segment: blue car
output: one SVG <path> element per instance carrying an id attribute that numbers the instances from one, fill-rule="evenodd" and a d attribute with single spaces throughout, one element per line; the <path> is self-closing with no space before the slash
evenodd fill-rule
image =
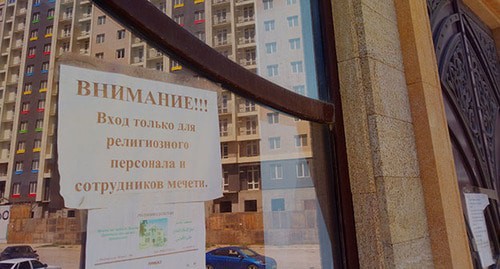
<path id="1" fill-rule="evenodd" d="M 272 258 L 263 256 L 248 248 L 242 247 L 225 247 L 212 250 L 206 253 L 206 269 L 276 269 L 277 265 L 276 261 Z"/>

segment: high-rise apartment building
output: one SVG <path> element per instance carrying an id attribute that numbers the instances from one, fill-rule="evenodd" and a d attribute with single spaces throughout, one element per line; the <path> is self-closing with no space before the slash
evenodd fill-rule
<path id="1" fill-rule="evenodd" d="M 67 52 L 78 53 L 126 65 L 132 65 L 160 71 L 189 74 L 188 70 L 176 61 L 167 57 L 117 23 L 87 0 L 9 0 L 2 6 L 0 73 L 0 191 L 6 201 L 13 203 L 35 203 L 33 216 L 41 216 L 46 209 L 63 207 L 54 193 L 59 181 L 56 164 L 56 116 L 58 88 L 53 79 L 54 63 L 57 56 Z M 316 210 L 316 200 L 311 177 L 311 141 L 309 123 L 267 109 L 223 89 L 219 94 L 219 121 L 223 175 L 223 197 L 207 204 L 209 214 L 236 212 L 270 212 L 269 220 L 274 212 L 280 212 L 282 219 L 289 219 L 284 211 Z M 197 37 L 224 55 L 251 71 L 300 94 L 314 96 L 315 86 L 308 84 L 306 77 L 314 71 L 308 63 L 302 40 L 305 36 L 301 16 L 306 12 L 297 1 L 209 0 L 151 0 L 155 6 Z M 279 228 L 281 224 L 268 223 L 269 227 Z M 287 34 L 274 35 L 273 31 Z M 273 128 L 279 125 L 287 128 Z"/>

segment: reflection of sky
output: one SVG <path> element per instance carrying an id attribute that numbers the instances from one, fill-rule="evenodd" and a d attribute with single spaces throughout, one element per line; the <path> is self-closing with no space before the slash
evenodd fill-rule
<path id="1" fill-rule="evenodd" d="M 311 13 L 311 8 L 310 1 L 301 0 L 300 3 L 301 8 L 302 26 L 302 34 L 304 53 L 304 65 L 306 74 L 306 78 L 307 96 L 313 98 L 318 99 L 318 93 L 315 63 L 314 48 L 313 33 Z"/>

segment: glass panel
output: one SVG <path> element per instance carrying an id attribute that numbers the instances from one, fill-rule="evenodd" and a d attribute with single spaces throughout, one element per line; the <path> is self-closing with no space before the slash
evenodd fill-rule
<path id="1" fill-rule="evenodd" d="M 149 69 L 152 74 L 162 77 L 162 72 L 178 75 L 187 85 L 200 80 L 199 76 L 174 59 L 167 57 L 86 0 L 35 1 L 19 0 L 10 5 L 0 5 L 5 19 L 1 22 L 0 91 L 0 191 L 4 203 L 13 204 L 11 208 L 0 208 L 0 217 L 10 218 L 7 243 L 34 245 L 41 262 L 75 269 L 81 264 L 80 251 L 97 251 L 85 246 L 85 231 L 93 232 L 86 223 L 87 211 L 65 208 L 60 193 L 57 147 L 59 91 L 54 75 L 56 57 L 69 52 L 98 58 L 97 63 L 111 62 L 115 67 L 128 66 Z M 332 268 L 331 237 L 326 228 L 331 228 L 335 219 L 331 212 L 335 211 L 330 185 L 333 180 L 328 140 L 324 138 L 327 127 L 294 118 L 259 105 L 218 87 L 218 122 L 222 171 L 220 181 L 223 197 L 205 203 L 207 264 L 217 268 L 237 268 L 232 263 L 235 257 L 238 265 L 263 267 L 261 258 L 256 253 L 269 257 L 266 268 L 295 268 Z M 174 1 L 150 0 L 160 9 L 189 31 L 225 56 L 248 69 L 290 90 L 314 98 L 318 97 L 309 1 L 196 0 Z M 140 246 L 164 244 L 163 240 L 153 242 L 152 237 L 145 235 L 153 229 L 144 222 L 138 229 L 144 240 Z M 158 228 L 167 226 L 167 222 L 156 222 Z M 78 169 L 85 175 L 85 161 Z M 163 263 L 159 268 L 170 268 Z"/>

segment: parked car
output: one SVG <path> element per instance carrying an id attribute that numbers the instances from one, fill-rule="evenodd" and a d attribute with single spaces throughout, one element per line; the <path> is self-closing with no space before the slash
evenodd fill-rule
<path id="1" fill-rule="evenodd" d="M 12 259 L 0 261 L 0 269 L 36 269 L 40 268 L 49 269 L 63 269 L 60 267 L 54 266 L 50 266 L 39 261 L 39 260 L 31 258 L 15 258 L 17 259 Z"/>
<path id="2" fill-rule="evenodd" d="M 212 250 L 206 253 L 206 269 L 276 269 L 277 265 L 276 261 L 272 258 L 261 255 L 252 250 L 248 248 L 242 247 L 224 247 Z"/>
<path id="3" fill-rule="evenodd" d="M 0 254 L 0 260 L 12 259 L 17 258 L 28 258 L 39 259 L 39 255 L 36 252 L 31 246 L 27 245 L 16 245 L 14 246 L 9 246 L 4 249 Z"/>

